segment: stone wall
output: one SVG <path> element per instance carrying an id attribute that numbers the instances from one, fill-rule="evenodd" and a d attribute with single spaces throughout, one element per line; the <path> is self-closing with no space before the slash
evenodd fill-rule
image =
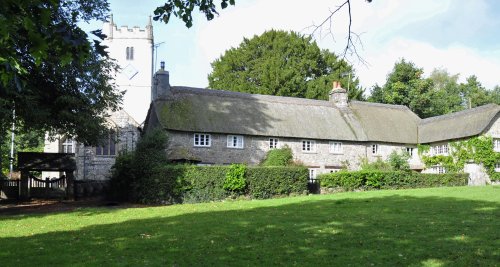
<path id="1" fill-rule="evenodd" d="M 264 158 L 269 149 L 269 138 L 277 138 L 275 137 L 250 136 L 244 135 L 244 147 L 241 149 L 227 147 L 227 134 L 211 134 L 211 147 L 194 147 L 194 133 L 190 132 L 185 132 L 169 131 L 169 146 L 167 150 L 167 154 L 170 159 L 178 159 L 182 158 L 197 159 L 203 164 L 220 164 L 243 163 L 253 165 L 259 164 Z M 330 153 L 330 140 L 313 140 L 316 145 L 315 151 L 302 151 L 302 141 L 311 139 L 291 138 L 279 138 L 278 147 L 287 146 L 291 148 L 294 156 L 294 160 L 299 162 L 311 168 L 318 169 L 319 173 L 334 171 L 340 169 L 346 164 L 350 170 L 356 170 L 360 168 L 361 159 L 366 158 L 371 162 L 380 158 L 384 161 L 393 150 L 400 151 L 404 150 L 405 146 L 396 144 L 365 142 L 367 143 L 356 142 L 334 141 L 342 143 L 342 153 L 338 154 L 334 153 Z M 371 144 L 378 144 L 379 148 L 379 152 L 376 156 L 371 153 Z"/>

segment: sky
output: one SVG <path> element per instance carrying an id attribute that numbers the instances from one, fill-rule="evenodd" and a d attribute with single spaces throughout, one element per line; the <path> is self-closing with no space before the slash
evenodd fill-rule
<path id="1" fill-rule="evenodd" d="M 385 0 L 373 0 L 371 4 L 361 0 L 351 0 L 352 29 L 360 38 L 360 42 L 355 44 L 363 63 L 354 55 L 346 55 L 346 59 L 353 65 L 362 87 L 369 91 L 375 84 L 382 85 L 396 62 L 403 58 L 424 69 L 424 76 L 428 76 L 436 68 L 447 70 L 451 74 L 460 74 L 460 81 L 464 81 L 469 75 L 476 75 L 481 83 L 488 89 L 500 84 L 500 1 L 492 0 L 421 0 L 417 1 Z M 158 61 L 165 61 L 172 85 L 208 87 L 207 77 L 211 70 L 211 63 L 232 47 L 237 47 L 244 38 L 250 38 L 271 29 L 296 31 L 306 35 L 311 33 L 311 26 L 320 24 L 343 0 L 236 0 L 236 5 L 224 9 L 212 21 L 208 21 L 200 14 L 194 15 L 194 26 L 188 29 L 183 22 L 173 16 L 169 24 L 153 21 L 155 43 L 159 44 L 157 52 Z M 109 0 L 115 23 L 119 26 L 125 25 L 145 27 L 155 8 L 163 4 L 161 0 L 138 1 L 130 0 Z M 343 8 L 333 19 L 333 34 L 328 35 L 328 29 L 324 28 L 314 35 L 314 39 L 322 49 L 327 49 L 339 55 L 345 46 L 348 26 L 347 8 Z M 96 29 L 102 26 L 102 22 L 96 22 L 84 26 L 85 29 Z"/>

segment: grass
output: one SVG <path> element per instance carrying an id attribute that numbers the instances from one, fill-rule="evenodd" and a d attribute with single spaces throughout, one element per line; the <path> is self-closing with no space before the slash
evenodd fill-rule
<path id="1" fill-rule="evenodd" d="M 40 266 L 68 265 L 76 266 L 320 266 L 498 266 L 500 262 L 500 186 L 462 187 L 389 191 L 377 191 L 306 196 L 258 201 L 239 201 L 123 209 L 102 208 L 84 209 L 64 213 L 0 216 L 0 265 L 5 266 L 35 265 Z"/>

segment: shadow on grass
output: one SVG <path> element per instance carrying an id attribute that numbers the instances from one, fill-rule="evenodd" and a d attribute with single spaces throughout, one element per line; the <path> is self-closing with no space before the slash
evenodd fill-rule
<path id="1" fill-rule="evenodd" d="M 88 226 L 76 231 L 55 232 L 24 237 L 0 238 L 0 255 L 3 267 L 22 264 L 101 266 L 115 265 L 210 266 L 239 266 L 243 265 L 262 266 L 276 265 L 325 266 L 367 265 L 385 266 L 496 266 L 500 261 L 500 239 L 499 235 L 500 215 L 498 204 L 493 202 L 462 200 L 450 198 L 424 197 L 420 198 L 395 195 L 381 198 L 327 200 L 313 200 L 277 206 L 238 210 L 192 213 L 169 217 L 131 220 L 122 223 Z"/>

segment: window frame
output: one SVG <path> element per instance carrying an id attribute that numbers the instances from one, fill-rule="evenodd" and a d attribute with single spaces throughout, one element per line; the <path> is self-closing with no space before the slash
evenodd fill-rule
<path id="1" fill-rule="evenodd" d="M 316 141 L 314 140 L 302 140 L 302 152 L 305 153 L 315 153 L 316 151 Z M 310 149 L 305 149 L 308 147 Z"/>
<path id="2" fill-rule="evenodd" d="M 434 155 L 448 155 L 449 153 L 449 145 L 447 144 L 442 144 L 440 145 L 435 145 L 431 147 L 431 154 Z"/>
<path id="3" fill-rule="evenodd" d="M 495 163 L 494 168 L 495 172 L 500 172 L 500 163 Z"/>
<path id="4" fill-rule="evenodd" d="M 493 148 L 494 152 L 500 152 L 500 138 L 493 138 Z"/>
<path id="5" fill-rule="evenodd" d="M 329 144 L 329 152 L 332 154 L 343 154 L 343 143 L 338 141 L 330 141 Z M 335 147 L 338 147 L 338 150 L 335 149 Z M 339 146 L 336 146 L 337 145 Z"/>
<path id="6" fill-rule="evenodd" d="M 211 147 L 211 143 L 212 137 L 211 139 L 211 134 L 203 133 L 194 133 L 193 136 L 193 146 L 196 147 Z M 197 142 L 197 138 L 198 140 L 198 145 Z M 203 142 L 202 140 L 201 138 L 203 138 Z M 207 145 L 207 141 L 208 139 L 208 143 Z"/>
<path id="7" fill-rule="evenodd" d="M 114 130 L 110 130 L 106 139 L 101 140 L 102 144 L 96 146 L 95 149 L 95 155 L 99 157 L 116 157 L 118 154 L 118 132 Z"/>
<path id="8" fill-rule="evenodd" d="M 271 149 L 275 149 L 279 148 L 279 138 L 275 138 L 271 137 L 272 138 L 269 138 L 268 144 L 268 148 Z"/>
<path id="9" fill-rule="evenodd" d="M 415 148 L 413 147 L 405 147 L 405 150 L 403 150 L 407 152 L 410 157 L 413 157 Z"/>
<path id="10" fill-rule="evenodd" d="M 133 59 L 134 61 L 134 47 L 132 46 L 130 47 L 126 47 L 126 60 L 132 61 Z"/>
<path id="11" fill-rule="evenodd" d="M 238 149 L 244 149 L 244 136 L 242 135 L 227 135 L 227 148 Z"/>
<path id="12" fill-rule="evenodd" d="M 72 138 L 65 138 L 63 142 L 61 144 L 61 152 L 64 153 L 75 153 L 75 140 Z M 69 147 L 71 147 L 71 152 L 68 152 L 67 149 Z"/>
<path id="13" fill-rule="evenodd" d="M 373 144 L 372 143 L 371 148 L 372 155 L 377 156 L 381 155 L 380 154 L 380 152 L 379 145 L 377 144 Z"/>

